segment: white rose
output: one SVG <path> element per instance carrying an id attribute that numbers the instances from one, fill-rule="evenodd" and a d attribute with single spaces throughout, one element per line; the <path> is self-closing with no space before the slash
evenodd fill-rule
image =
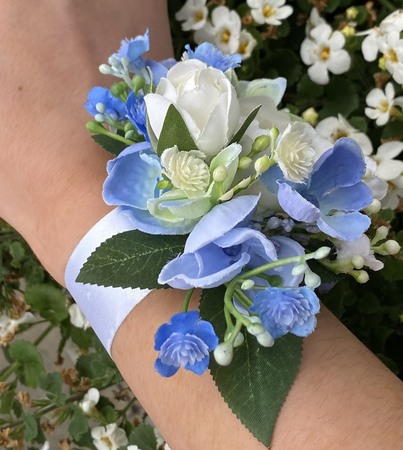
<path id="1" fill-rule="evenodd" d="M 237 130 L 240 115 L 238 99 L 234 87 L 222 71 L 211 67 L 198 60 L 193 59 L 179 62 L 169 70 L 166 78 L 162 78 L 154 94 L 146 94 L 145 99 L 149 123 L 157 139 L 159 138 L 167 111 L 170 105 L 174 104 L 183 118 L 196 145 L 197 149 L 205 153 L 207 157 L 212 157 L 218 154 L 227 144 Z"/>

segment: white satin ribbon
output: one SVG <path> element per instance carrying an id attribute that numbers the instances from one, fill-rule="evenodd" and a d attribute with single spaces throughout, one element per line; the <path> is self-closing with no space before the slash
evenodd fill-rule
<path id="1" fill-rule="evenodd" d="M 83 265 L 94 250 L 104 241 L 114 235 L 122 232 L 132 230 L 136 228 L 129 216 L 125 214 L 117 207 L 100 220 L 83 238 L 70 256 L 65 273 L 65 282 L 67 288 L 77 303 L 106 349 L 110 353 L 113 340 L 118 329 L 131 310 L 151 291 L 147 289 L 115 288 L 79 283 L 75 281 Z"/>

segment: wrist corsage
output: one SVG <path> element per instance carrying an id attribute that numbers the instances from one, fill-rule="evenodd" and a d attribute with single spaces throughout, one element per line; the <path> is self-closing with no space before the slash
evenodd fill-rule
<path id="1" fill-rule="evenodd" d="M 99 71 L 120 78 L 111 88 L 95 87 L 90 92 L 85 107 L 94 118 L 86 125 L 94 140 L 116 156 L 108 163 L 103 195 L 106 204 L 118 206 L 114 214 L 130 223 L 100 244 L 84 264 L 77 278 L 77 285 L 96 285 L 116 292 L 174 288 L 183 290 L 183 302 L 168 323 L 162 324 L 155 334 L 156 370 L 164 377 L 171 377 L 179 370 L 188 370 L 200 375 L 209 368 L 221 395 L 242 423 L 265 445 L 269 444 L 276 419 L 297 373 L 301 357 L 303 338 L 314 332 L 320 307 L 316 291 L 323 292 L 337 281 L 336 274 L 349 274 L 361 283 L 369 277 L 365 267 L 382 268 L 374 253 L 391 254 L 399 250 L 399 245 L 371 227 L 371 214 L 376 213 L 379 203 L 372 190 L 377 178 L 366 174 L 368 162 L 355 140 L 342 137 L 333 144 L 319 136 L 311 126 L 286 111 L 277 109 L 286 88 L 286 79 L 239 81 L 235 70 L 242 63 L 239 55 L 226 56 L 211 44 L 205 43 L 192 50 L 188 45 L 181 60 L 152 61 L 143 56 L 149 49 L 148 33 L 122 42 L 121 47 Z M 196 287 L 201 289 L 200 312 L 187 309 Z M 334 276 L 321 281 L 328 272 Z"/>

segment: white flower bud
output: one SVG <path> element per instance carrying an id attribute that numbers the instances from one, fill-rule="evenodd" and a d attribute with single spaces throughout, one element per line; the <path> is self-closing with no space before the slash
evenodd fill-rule
<path id="1" fill-rule="evenodd" d="M 353 257 L 352 255 L 351 261 L 355 269 L 362 269 L 365 263 L 364 258 L 360 255 L 354 255 Z"/>
<path id="2" fill-rule="evenodd" d="M 213 180 L 218 183 L 220 183 L 224 182 L 228 175 L 228 169 L 224 166 L 218 166 L 213 172 Z"/>
<path id="3" fill-rule="evenodd" d="M 318 120 L 318 113 L 315 108 L 311 107 L 310 107 L 303 112 L 302 115 L 303 120 L 313 126 L 314 126 L 317 124 Z"/>
<path id="4" fill-rule="evenodd" d="M 220 196 L 218 200 L 222 202 L 228 201 L 229 200 L 233 197 L 234 193 L 233 189 L 231 189 L 225 193 L 221 196 Z"/>
<path id="5" fill-rule="evenodd" d="M 307 266 L 305 262 L 301 262 L 303 263 L 296 264 L 293 268 L 292 271 L 292 275 L 295 276 L 299 276 L 305 273 Z"/>
<path id="6" fill-rule="evenodd" d="M 249 168 L 252 162 L 252 160 L 250 157 L 244 156 L 239 161 L 238 168 L 242 170 L 245 169 Z"/>
<path id="7" fill-rule="evenodd" d="M 249 325 L 247 328 L 247 330 L 251 335 L 256 336 L 257 336 L 265 332 L 265 331 L 264 327 L 260 324 L 258 323 L 254 323 L 256 324 Z"/>
<path id="8" fill-rule="evenodd" d="M 102 114 L 95 114 L 94 119 L 98 122 L 100 123 L 105 122 L 105 116 Z"/>
<path id="9" fill-rule="evenodd" d="M 238 347 L 242 345 L 244 341 L 244 335 L 240 332 L 239 331 L 234 341 L 233 345 L 234 347 Z"/>
<path id="10" fill-rule="evenodd" d="M 259 135 L 254 141 L 252 145 L 251 154 L 256 154 L 265 151 L 270 144 L 270 137 L 266 135 Z M 277 133 L 278 135 L 278 130 Z"/>
<path id="11" fill-rule="evenodd" d="M 305 283 L 309 288 L 314 289 L 321 285 L 321 278 L 315 273 L 310 270 L 305 272 L 305 277 L 304 279 Z"/>
<path id="12" fill-rule="evenodd" d="M 384 226 L 380 226 L 382 227 L 377 228 L 374 238 L 371 240 L 371 244 L 374 245 L 378 242 L 384 239 L 386 239 L 387 236 L 389 231 L 388 227 Z"/>
<path id="13" fill-rule="evenodd" d="M 259 176 L 260 175 L 267 170 L 270 166 L 271 165 L 269 157 L 266 155 L 263 156 L 257 159 L 254 165 L 255 170 L 257 175 Z"/>
<path id="14" fill-rule="evenodd" d="M 252 179 L 250 176 L 240 181 L 237 186 L 239 189 L 243 189 L 248 187 L 252 180 Z"/>
<path id="15" fill-rule="evenodd" d="M 369 280 L 369 276 L 367 272 L 364 270 L 357 270 L 350 273 L 353 275 L 357 282 L 361 284 L 365 284 Z"/>
<path id="16" fill-rule="evenodd" d="M 253 288 L 255 284 L 255 282 L 253 280 L 249 279 L 245 280 L 244 280 L 241 285 L 241 290 L 248 290 Z"/>
<path id="17" fill-rule="evenodd" d="M 319 248 L 315 253 L 315 259 L 321 259 L 326 257 L 330 254 L 331 248 L 329 247 L 324 247 L 326 246 Z"/>
<path id="18" fill-rule="evenodd" d="M 96 105 L 96 110 L 100 113 L 105 113 L 105 107 L 103 103 L 99 102 Z"/>
<path id="19" fill-rule="evenodd" d="M 371 215 L 371 214 L 375 214 L 379 212 L 381 208 L 381 203 L 378 199 L 374 199 L 373 201 L 368 207 L 364 208 L 365 212 L 366 212 Z"/>
<path id="20" fill-rule="evenodd" d="M 111 67 L 109 65 L 105 64 L 101 64 L 99 67 L 99 70 L 102 74 L 107 75 L 111 74 L 112 72 Z"/>
<path id="21" fill-rule="evenodd" d="M 265 332 L 256 336 L 258 343 L 264 347 L 269 347 L 273 346 L 274 342 L 274 340 L 270 333 L 267 331 L 265 331 Z"/>
<path id="22" fill-rule="evenodd" d="M 401 247 L 400 246 L 397 241 L 393 240 L 389 240 L 384 243 L 385 251 L 386 251 L 388 255 L 394 255 L 398 253 L 399 252 Z"/>
<path id="23" fill-rule="evenodd" d="M 227 342 L 224 342 L 219 344 L 216 348 L 213 353 L 216 361 L 219 365 L 226 366 L 230 364 L 233 358 L 233 347 L 231 343 Z"/>
<path id="24" fill-rule="evenodd" d="M 134 130 L 130 130 L 126 132 L 125 135 L 125 139 L 132 139 L 134 136 L 135 135 Z"/>

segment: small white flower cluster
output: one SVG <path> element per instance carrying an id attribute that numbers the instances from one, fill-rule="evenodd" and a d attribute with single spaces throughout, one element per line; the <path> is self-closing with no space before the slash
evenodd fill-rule
<path id="1" fill-rule="evenodd" d="M 185 31 L 194 31 L 194 39 L 196 43 L 200 44 L 207 41 L 212 43 L 224 53 L 229 54 L 239 53 L 243 59 L 249 58 L 257 44 L 252 34 L 242 28 L 242 22 L 241 18 L 237 12 L 225 6 L 219 6 L 213 9 L 209 19 L 209 12 L 206 4 L 208 0 L 187 0 L 183 7 L 176 13 L 175 18 L 182 23 L 182 29 Z M 266 25 L 277 26 L 281 25 L 281 21 L 289 17 L 293 13 L 293 9 L 290 5 L 285 5 L 285 0 L 247 0 L 246 2 L 250 9 L 250 14 L 257 25 Z"/>
<path id="2" fill-rule="evenodd" d="M 383 126 L 389 121 L 391 116 L 402 113 L 396 110 L 396 106 L 399 106 L 403 108 L 403 96 L 395 97 L 395 90 L 393 85 L 390 81 L 386 86 L 384 90 L 377 88 L 372 89 L 368 94 L 366 98 L 367 107 L 365 109 L 366 116 L 375 121 L 378 126 Z"/>
<path id="3" fill-rule="evenodd" d="M 30 323 L 34 321 L 34 315 L 29 312 L 25 312 L 17 319 L 13 319 L 6 315 L 0 315 L 0 345 L 5 346 L 10 342 L 18 330 L 19 325 L 26 323 Z"/>
<path id="4" fill-rule="evenodd" d="M 300 52 L 301 57 L 304 63 L 309 66 L 308 70 L 308 74 L 312 81 L 318 84 L 323 85 L 328 84 L 330 80 L 329 76 L 329 72 L 338 75 L 348 71 L 351 64 L 351 59 L 349 53 L 344 49 L 345 43 L 345 36 L 339 31 L 335 30 L 320 16 L 315 8 L 313 8 L 306 28 L 306 37 L 301 45 Z"/>
<path id="5" fill-rule="evenodd" d="M 366 36 L 362 43 L 362 51 L 365 60 L 369 62 L 375 61 L 380 52 L 382 55 L 379 60 L 379 67 L 389 72 L 397 83 L 403 84 L 403 38 L 400 37 L 403 30 L 403 9 L 398 9 L 386 17 L 378 26 L 357 34 Z"/>

